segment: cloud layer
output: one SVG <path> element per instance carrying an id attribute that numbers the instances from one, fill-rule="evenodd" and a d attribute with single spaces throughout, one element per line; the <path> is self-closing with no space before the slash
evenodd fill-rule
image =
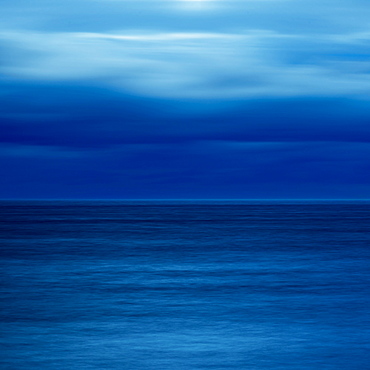
<path id="1" fill-rule="evenodd" d="M 3 170 L 0 197 L 161 197 L 273 197 L 368 197 L 370 189 L 370 112 L 369 103 L 370 81 L 370 8 L 368 0 L 344 0 L 339 3 L 333 0 L 229 0 L 197 1 L 131 0 L 67 0 L 62 3 L 54 0 L 3 0 L 0 5 L 3 21 L 0 30 L 0 163 Z"/>
<path id="2" fill-rule="evenodd" d="M 7 78 L 57 81 L 68 80 L 99 80 L 102 85 L 142 95 L 163 97 L 228 98 L 270 96 L 338 96 L 368 95 L 370 87 L 369 69 L 370 31 L 365 15 L 370 15 L 369 7 L 362 1 L 344 2 L 339 6 L 333 1 L 292 1 L 288 0 L 252 1 L 115 1 L 79 0 L 70 7 L 66 3 L 62 8 L 54 2 L 38 0 L 33 2 L 6 2 L 2 5 L 4 14 L 9 16 L 0 34 L 3 57 L 1 71 Z M 189 14 L 180 9 L 187 3 L 207 7 L 213 4 L 214 8 Z M 73 27 L 78 18 L 80 25 Z M 225 20 L 218 22 L 221 16 Z"/>
<path id="3" fill-rule="evenodd" d="M 8 78 L 46 81 L 86 80 L 99 81 L 103 86 L 145 96 L 186 98 L 232 98 L 286 96 L 367 96 L 370 89 L 369 56 L 370 33 L 330 35 L 324 37 L 280 34 L 264 30 L 255 30 L 241 34 L 213 33 L 77 33 L 52 33 L 14 32 L 2 33 L 4 59 L 1 70 Z"/>

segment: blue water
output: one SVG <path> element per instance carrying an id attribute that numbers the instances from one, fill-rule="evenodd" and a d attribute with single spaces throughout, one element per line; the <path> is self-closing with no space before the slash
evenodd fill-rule
<path id="1" fill-rule="evenodd" d="M 129 370 L 252 369 L 370 369 L 370 202 L 237 202 L 199 202 L 48 201 L 4 201 L 0 203 L 1 281 L 1 369 L 118 369 Z"/>

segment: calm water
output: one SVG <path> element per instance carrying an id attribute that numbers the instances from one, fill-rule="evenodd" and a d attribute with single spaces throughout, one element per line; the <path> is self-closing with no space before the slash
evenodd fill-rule
<path id="1" fill-rule="evenodd" d="M 239 202 L 13 202 L 0 202 L 1 282 L 1 369 L 118 369 L 129 370 L 252 369 L 370 369 L 370 202 L 321 202 L 315 203 Z"/>

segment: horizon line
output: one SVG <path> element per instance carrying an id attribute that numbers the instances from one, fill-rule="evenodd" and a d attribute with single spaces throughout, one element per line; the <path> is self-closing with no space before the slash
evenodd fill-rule
<path id="1" fill-rule="evenodd" d="M 0 198 L 0 201 L 370 201 L 370 198 Z"/>

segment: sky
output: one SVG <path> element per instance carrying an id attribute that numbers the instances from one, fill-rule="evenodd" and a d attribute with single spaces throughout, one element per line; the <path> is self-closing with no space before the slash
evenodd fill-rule
<path id="1" fill-rule="evenodd" d="M 370 193 L 370 0 L 64 0 L 1 0 L 0 5 L 0 199 L 239 199 L 368 199 Z"/>

